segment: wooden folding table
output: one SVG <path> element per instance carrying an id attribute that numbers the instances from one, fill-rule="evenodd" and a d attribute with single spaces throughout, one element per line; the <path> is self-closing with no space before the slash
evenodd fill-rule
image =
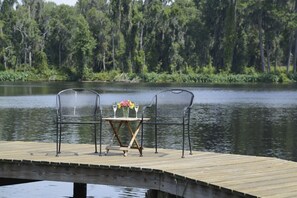
<path id="1" fill-rule="evenodd" d="M 124 152 L 124 156 L 127 156 L 129 149 L 138 149 L 141 157 L 142 155 L 142 151 L 143 149 L 138 142 L 136 137 L 140 130 L 143 121 L 147 121 L 150 119 L 148 118 L 143 118 L 121 117 L 113 118 L 115 117 L 110 117 L 106 118 L 103 118 L 103 120 L 107 121 L 110 123 L 113 133 L 113 135 L 110 141 L 110 143 L 106 148 L 106 154 L 111 150 L 120 150 Z M 131 138 L 128 144 L 129 145 L 124 145 L 119 133 L 125 130 L 119 130 L 124 126 L 129 130 L 126 130 L 127 137 Z M 119 145 L 115 146 L 113 145 L 114 139 L 116 139 Z M 136 123 L 136 127 L 134 129 L 131 125 L 132 123 Z"/>

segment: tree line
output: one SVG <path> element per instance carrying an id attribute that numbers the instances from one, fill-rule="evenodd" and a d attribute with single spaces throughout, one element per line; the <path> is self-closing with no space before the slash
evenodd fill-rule
<path id="1" fill-rule="evenodd" d="M 20 3 L 16 0 L 0 0 L 0 70 L 24 71 L 29 70 L 43 71 L 49 69 L 53 69 L 66 72 L 82 79 L 87 72 L 99 72 L 115 70 L 122 72 L 139 74 L 150 72 L 173 74 L 174 73 L 198 73 L 206 68 L 213 67 L 217 73 L 243 73 L 248 69 L 253 69 L 260 72 L 272 72 L 279 66 L 286 67 L 287 72 L 296 73 L 297 51 L 297 0 L 78 0 L 75 6 L 60 5 L 42 0 L 24 0 Z"/>

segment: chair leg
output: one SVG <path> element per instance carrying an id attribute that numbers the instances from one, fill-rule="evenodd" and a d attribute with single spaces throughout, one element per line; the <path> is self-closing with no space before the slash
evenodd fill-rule
<path id="1" fill-rule="evenodd" d="M 62 128 L 62 124 L 59 124 L 59 144 L 58 153 L 61 153 L 61 138 Z"/>
<path id="2" fill-rule="evenodd" d="M 58 156 L 58 155 L 59 145 L 58 147 L 59 143 L 59 125 L 57 121 L 56 126 L 56 156 Z"/>
<path id="3" fill-rule="evenodd" d="M 192 149 L 191 142 L 190 131 L 189 127 L 190 129 L 190 124 L 188 121 L 188 129 L 187 127 L 188 133 L 188 139 L 189 143 L 190 155 L 192 155 Z"/>
<path id="4" fill-rule="evenodd" d="M 99 137 L 99 154 L 101 157 L 102 153 L 102 119 L 100 122 Z"/>
<path id="5" fill-rule="evenodd" d="M 95 149 L 95 153 L 98 153 L 97 148 L 97 128 L 95 123 L 94 125 L 94 139 Z"/>
<path id="6" fill-rule="evenodd" d="M 143 120 L 143 116 L 142 114 L 141 128 L 141 146 L 140 144 L 141 148 L 140 157 L 144 156 L 143 155 L 142 153 L 143 147 L 143 134 L 144 136 L 143 132 L 144 134 Z"/>
<path id="7" fill-rule="evenodd" d="M 182 136 L 183 134 L 182 141 L 182 158 L 184 158 L 184 149 L 185 135 L 185 125 L 183 120 L 183 132 Z"/>
<path id="8" fill-rule="evenodd" d="M 158 128 L 156 123 L 155 125 L 155 153 L 158 153 L 157 148 L 159 147 L 157 145 L 158 141 L 157 137 L 158 131 L 157 133 Z"/>

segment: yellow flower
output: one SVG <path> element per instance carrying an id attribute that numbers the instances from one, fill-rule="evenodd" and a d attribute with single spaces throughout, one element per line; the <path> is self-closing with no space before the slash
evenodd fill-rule
<path id="1" fill-rule="evenodd" d="M 118 108 L 121 109 L 123 107 L 130 107 L 128 108 L 132 109 L 136 106 L 135 105 L 131 100 L 124 100 L 118 103 L 117 104 Z"/>

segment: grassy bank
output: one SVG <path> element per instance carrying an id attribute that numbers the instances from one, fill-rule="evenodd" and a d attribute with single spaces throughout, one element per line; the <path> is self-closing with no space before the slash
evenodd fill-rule
<path id="1" fill-rule="evenodd" d="M 267 73 L 259 73 L 255 72 L 244 74 L 231 74 L 221 73 L 217 74 L 213 73 L 193 73 L 193 72 L 186 74 L 175 73 L 171 74 L 162 73 L 160 74 L 152 72 L 138 75 L 133 73 L 130 74 L 126 73 L 122 73 L 116 70 L 107 72 L 93 73 L 90 72 L 86 74 L 82 80 L 87 81 L 99 81 L 116 82 L 120 81 L 127 82 L 139 82 L 162 83 L 220 83 L 292 83 L 297 82 L 297 74 L 287 74 L 286 72 L 282 71 Z M 73 76 L 70 76 L 62 72 L 57 71 L 53 70 L 47 70 L 46 72 L 26 71 L 19 71 L 17 72 L 10 70 L 6 71 L 0 71 L 0 81 L 70 81 L 74 80 Z"/>

